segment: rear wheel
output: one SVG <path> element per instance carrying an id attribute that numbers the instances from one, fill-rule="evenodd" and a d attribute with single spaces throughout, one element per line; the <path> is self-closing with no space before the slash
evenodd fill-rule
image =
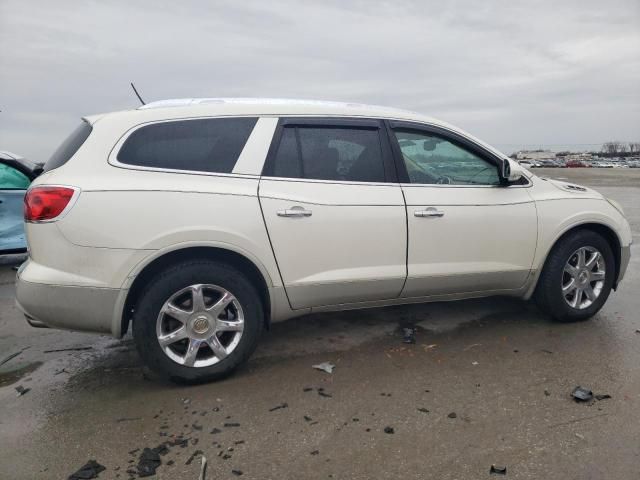
<path id="1" fill-rule="evenodd" d="M 589 230 L 579 230 L 568 235 L 555 246 L 548 257 L 538 282 L 535 297 L 542 310 L 557 320 L 565 322 L 584 320 L 591 317 L 601 309 L 611 292 L 615 273 L 615 265 L 614 258 L 610 245 L 601 235 Z"/>
<path id="2" fill-rule="evenodd" d="M 204 260 L 187 262 L 176 265 L 159 274 L 142 294 L 134 313 L 133 330 L 134 338 L 138 351 L 147 365 L 161 375 L 174 381 L 194 383 L 216 380 L 229 374 L 249 357 L 257 345 L 264 323 L 264 316 L 260 298 L 256 290 L 246 277 L 232 266 Z"/>

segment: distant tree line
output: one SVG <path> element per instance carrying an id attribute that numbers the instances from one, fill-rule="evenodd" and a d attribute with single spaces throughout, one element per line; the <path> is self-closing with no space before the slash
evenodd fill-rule
<path id="1" fill-rule="evenodd" d="M 628 143 L 617 141 L 611 141 L 603 144 L 602 146 L 601 153 L 608 157 L 630 155 L 635 155 L 640 154 L 640 142 L 628 142 Z"/>

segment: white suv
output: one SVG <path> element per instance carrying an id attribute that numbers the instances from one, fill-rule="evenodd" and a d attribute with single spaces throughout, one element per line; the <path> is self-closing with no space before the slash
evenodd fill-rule
<path id="1" fill-rule="evenodd" d="M 249 357 L 268 322 L 314 312 L 497 295 L 529 298 L 534 294 L 543 310 L 560 321 L 582 320 L 595 314 L 622 278 L 629 261 L 631 231 L 619 205 L 588 188 L 539 178 L 487 145 L 452 126 L 412 112 L 352 104 L 286 100 L 194 99 L 157 102 L 134 110 L 87 117 L 55 153 L 25 196 L 25 217 L 30 256 L 17 275 L 17 302 L 31 325 L 124 335 L 131 323 L 136 344 L 146 364 L 172 379 L 192 382 L 221 378 Z"/>

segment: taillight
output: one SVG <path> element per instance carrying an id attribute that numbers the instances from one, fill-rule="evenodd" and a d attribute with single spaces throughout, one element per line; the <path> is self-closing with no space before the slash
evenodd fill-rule
<path id="1" fill-rule="evenodd" d="M 35 222 L 50 221 L 56 219 L 65 209 L 69 204 L 76 190 L 70 187 L 54 186 L 37 186 L 28 190 L 24 198 L 24 218 L 26 222 Z"/>

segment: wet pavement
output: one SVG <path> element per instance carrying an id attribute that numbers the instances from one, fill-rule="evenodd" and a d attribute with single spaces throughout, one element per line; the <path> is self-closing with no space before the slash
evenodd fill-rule
<path id="1" fill-rule="evenodd" d="M 490 465 L 507 466 L 507 478 L 640 479 L 640 317 L 640 250 L 640 182 L 637 176 L 623 178 L 616 187 L 610 173 L 556 169 L 537 173 L 571 179 L 596 188 L 622 204 L 632 224 L 635 243 L 626 279 L 597 316 L 585 323 L 556 325 L 539 313 L 534 306 L 512 299 L 497 298 L 315 315 L 276 324 L 265 334 L 256 355 L 230 379 L 211 384 L 187 387 L 164 383 L 142 368 L 130 336 L 120 339 L 28 327 L 12 303 L 14 273 L 8 265 L 0 266 L 0 361 L 14 353 L 21 352 L 0 367 L 0 479 L 64 479 L 93 458 L 106 467 L 98 479 L 131 479 L 143 449 L 168 442 L 155 478 L 163 479 L 198 479 L 203 454 L 208 460 L 206 479 L 251 478 L 269 479 L 332 478 L 336 479 L 413 478 L 464 479 L 491 478 Z M 577 404 L 570 395 L 577 384 L 613 398 Z M 415 344 L 403 343 L 403 326 L 415 325 Z M 336 365 L 332 375 L 310 367 L 326 360 Z M 31 390 L 17 397 L 17 385 Z M 81 350 L 48 352 L 68 348 Z"/>

